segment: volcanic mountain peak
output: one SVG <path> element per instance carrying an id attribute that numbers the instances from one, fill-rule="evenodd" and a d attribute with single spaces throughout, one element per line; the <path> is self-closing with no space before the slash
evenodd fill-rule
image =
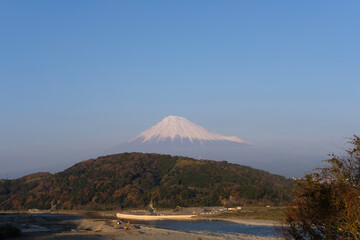
<path id="1" fill-rule="evenodd" d="M 202 143 L 204 141 L 227 141 L 241 143 L 247 143 L 246 141 L 239 138 L 235 136 L 224 136 L 210 131 L 194 123 L 193 123 L 182 117 L 176 116 L 168 116 L 158 123 L 151 127 L 147 129 L 129 142 L 140 141 L 143 143 L 150 142 L 161 142 L 165 141 L 169 139 L 173 142 L 177 138 L 184 139 L 188 139 L 192 143 L 196 140 Z"/>

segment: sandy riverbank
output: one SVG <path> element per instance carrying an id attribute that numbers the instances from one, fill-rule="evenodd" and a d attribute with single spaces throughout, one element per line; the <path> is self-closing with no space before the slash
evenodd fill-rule
<path id="1" fill-rule="evenodd" d="M 130 224 L 129 230 L 124 229 L 126 222 L 121 222 L 119 229 L 114 228 L 118 221 L 113 215 L 112 218 L 86 218 L 67 220 L 57 219 L 51 216 L 42 217 L 26 213 L 19 214 L 11 213 L 0 214 L 0 223 L 10 223 L 20 228 L 24 229 L 24 225 L 39 226 L 27 230 L 27 232 L 22 234 L 18 239 L 27 240 L 31 239 L 38 240 L 76 240 L 80 239 L 97 240 L 121 240 L 125 239 L 134 240 L 196 240 L 200 239 L 205 240 L 235 239 L 258 240 L 275 240 L 279 238 L 254 236 L 240 234 L 234 234 L 212 233 L 205 231 L 194 232 L 188 233 L 179 231 L 156 228 L 148 225 L 140 224 Z M 45 228 L 49 231 L 36 231 Z M 237 222 L 242 224 L 245 222 Z M 222 221 L 225 219 L 218 219 Z"/>
<path id="2" fill-rule="evenodd" d="M 247 219 L 231 218 L 205 218 L 194 215 L 158 215 L 154 216 L 146 215 L 137 215 L 129 214 L 117 213 L 116 216 L 117 218 L 122 219 L 140 221 L 147 221 L 168 220 L 178 220 L 182 221 L 193 220 L 209 220 L 224 221 L 247 225 L 262 226 L 282 226 L 282 223 L 280 221 L 268 220 Z"/>
<path id="3" fill-rule="evenodd" d="M 193 219 L 196 216 L 194 215 L 157 215 L 153 216 L 147 215 L 135 215 L 129 214 L 117 213 L 116 216 L 117 218 L 122 219 L 132 220 L 141 221 L 148 221 L 167 220 L 180 220 L 184 221 Z"/>
<path id="4" fill-rule="evenodd" d="M 39 240 L 101 240 L 199 240 L 197 239 L 206 240 L 269 240 L 280 240 L 280 238 L 268 237 L 251 236 L 242 234 L 235 235 L 227 234 L 219 234 L 216 236 L 211 236 L 205 233 L 198 232 L 196 233 L 186 233 L 178 231 L 169 230 L 153 228 L 144 226 L 145 227 L 141 227 L 139 232 L 130 231 L 113 234 L 109 233 L 102 232 L 98 233 L 55 233 L 50 235 L 33 237 L 29 238 L 17 238 L 20 240 L 26 240 L 30 239 Z"/>

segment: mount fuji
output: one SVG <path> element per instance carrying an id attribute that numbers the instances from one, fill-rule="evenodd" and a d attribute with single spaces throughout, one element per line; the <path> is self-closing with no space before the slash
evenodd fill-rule
<path id="1" fill-rule="evenodd" d="M 315 162 L 313 156 L 307 156 L 299 155 L 267 149 L 253 144 L 236 136 L 225 136 L 208 130 L 203 127 L 191 122 L 183 117 L 175 116 L 169 116 L 147 129 L 132 139 L 106 152 L 106 154 L 111 154 L 123 152 L 132 152 L 155 153 L 174 155 L 213 160 L 226 161 L 254 167 L 290 177 L 300 177 L 309 170 L 318 166 L 318 158 Z"/>
<path id="2" fill-rule="evenodd" d="M 191 144 L 199 143 L 202 145 L 208 142 L 214 142 L 218 141 L 223 142 L 231 142 L 243 144 L 249 144 L 245 141 L 235 136 L 230 137 L 221 135 L 210 131 L 182 117 L 176 116 L 168 116 L 161 121 L 155 125 L 149 128 L 137 136 L 133 139 L 128 142 L 130 143 L 135 142 L 143 144 L 149 144 L 153 143 L 158 144 L 164 142 L 170 141 L 173 143 L 180 141 L 181 143 L 188 142 L 193 143 Z"/>
<path id="3" fill-rule="evenodd" d="M 250 143 L 236 136 L 225 136 L 208 130 L 201 126 L 191 122 L 184 117 L 174 116 L 169 116 L 147 129 L 129 141 L 119 146 L 118 151 L 139 152 L 147 152 L 177 155 L 181 155 L 198 158 L 199 157 L 211 158 L 215 154 L 223 160 L 224 158 L 221 153 L 236 149 L 243 148 L 251 145 Z"/>

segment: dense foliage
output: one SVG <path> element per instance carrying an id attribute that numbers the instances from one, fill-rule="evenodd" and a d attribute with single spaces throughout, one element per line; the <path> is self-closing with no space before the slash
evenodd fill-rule
<path id="1" fill-rule="evenodd" d="M 125 153 L 101 157 L 81 162 L 62 172 L 53 175 L 48 173 L 40 173 L 27 176 L 14 180 L 0 180 L 0 209 L 71 209 L 75 208 L 98 209 L 106 209 L 140 207 L 145 207 L 152 201 L 155 207 L 198 206 L 264 204 L 280 205 L 289 199 L 289 195 L 291 182 L 284 177 L 271 174 L 267 172 L 240 165 L 224 162 L 200 160 L 196 160 L 189 158 L 158 154 Z"/>
<path id="2" fill-rule="evenodd" d="M 298 181 L 298 187 L 296 191 L 293 205 L 297 207 L 290 207 L 286 212 L 286 224 L 290 226 L 282 229 L 285 238 L 290 239 L 360 239 L 360 137 L 354 136 L 350 142 L 352 147 L 347 151 L 345 156 L 341 157 L 334 155 L 326 162 L 331 163 L 329 167 L 318 169 Z"/>

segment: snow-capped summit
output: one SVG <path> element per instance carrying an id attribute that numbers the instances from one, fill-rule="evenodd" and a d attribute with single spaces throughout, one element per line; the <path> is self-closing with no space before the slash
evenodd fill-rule
<path id="1" fill-rule="evenodd" d="M 305 169 L 302 163 L 302 156 L 292 156 L 287 153 L 280 155 L 278 152 L 270 151 L 248 142 L 235 136 L 231 137 L 212 132 L 182 117 L 176 116 L 169 116 L 147 129 L 131 140 L 121 144 L 107 151 L 104 155 L 125 152 L 134 152 L 153 153 L 168 154 L 180 156 L 213 160 L 229 161 L 233 163 L 238 163 L 250 166 L 280 174 L 284 174 L 287 176 L 302 176 Z M 289 171 L 290 166 L 296 166 L 297 171 Z M 312 157 L 309 161 L 313 161 Z"/>
<path id="2" fill-rule="evenodd" d="M 133 139 L 129 141 L 129 143 L 133 142 L 146 143 L 158 143 L 168 141 L 174 142 L 176 138 L 177 139 L 189 141 L 192 143 L 196 142 L 200 142 L 201 144 L 206 141 L 227 141 L 237 143 L 243 143 L 247 144 L 247 142 L 235 136 L 224 136 L 220 134 L 212 132 L 194 123 L 193 123 L 182 117 L 176 116 L 168 116 L 158 123 L 151 127 L 147 129 Z"/>
<path id="3" fill-rule="evenodd" d="M 231 155 L 231 159 L 244 155 L 246 151 L 251 150 L 254 146 L 246 141 L 235 136 L 224 136 L 220 134 L 212 132 L 182 117 L 176 116 L 169 116 L 147 129 L 134 138 L 114 148 L 111 153 L 128 152 L 142 152 L 166 154 L 198 158 L 200 155 L 202 159 L 230 160 L 229 156 Z"/>

